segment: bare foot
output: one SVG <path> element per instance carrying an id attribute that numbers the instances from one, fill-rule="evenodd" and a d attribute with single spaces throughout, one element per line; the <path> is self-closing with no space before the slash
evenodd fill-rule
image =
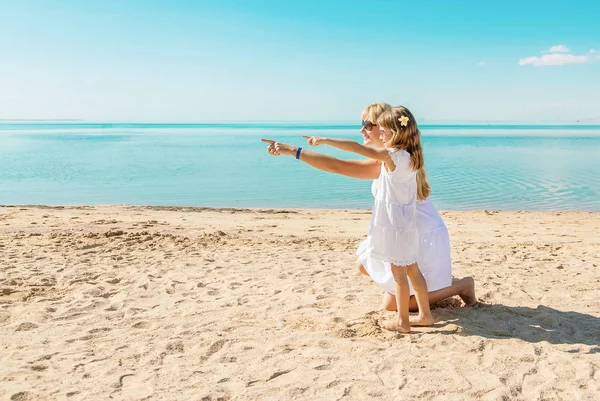
<path id="1" fill-rule="evenodd" d="M 382 328 L 389 331 L 400 332 L 398 333 L 406 334 L 410 333 L 410 324 L 406 324 L 400 325 L 400 323 L 395 319 L 391 319 L 393 320 L 389 320 L 385 321 L 381 320 L 378 321 L 378 325 Z"/>
<path id="2" fill-rule="evenodd" d="M 417 316 L 410 316 L 410 325 L 413 326 L 431 326 L 435 323 L 434 319 L 432 315 L 424 316 L 419 315 Z"/>
<path id="3" fill-rule="evenodd" d="M 475 291 L 474 281 L 472 277 L 466 277 L 457 281 L 456 284 L 460 284 L 463 288 L 459 294 L 458 294 L 462 300 L 465 304 L 465 306 L 474 306 L 477 302 Z"/>

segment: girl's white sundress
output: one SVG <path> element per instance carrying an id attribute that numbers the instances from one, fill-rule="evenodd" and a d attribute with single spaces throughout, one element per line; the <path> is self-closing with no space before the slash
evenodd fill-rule
<path id="1" fill-rule="evenodd" d="M 428 291 L 433 291 L 450 286 L 452 282 L 452 268 L 450 238 L 446 227 L 442 218 L 431 201 L 427 200 L 417 201 L 417 229 L 419 233 L 419 247 L 417 255 L 417 262 L 419 269 L 423 275 L 427 284 Z M 395 296 L 395 282 L 391 270 L 390 263 L 383 262 L 366 254 L 367 241 L 363 241 L 357 250 L 357 254 L 361 263 L 373 281 L 384 290 Z M 372 190 L 374 197 L 378 186 L 377 179 L 373 181 Z M 410 294 L 414 295 L 414 291 L 409 278 Z"/>
<path id="2" fill-rule="evenodd" d="M 370 257 L 399 266 L 406 266 L 416 263 L 419 243 L 419 236 L 417 228 L 417 195 L 416 172 L 410 167 L 410 154 L 403 150 L 387 149 L 395 165 L 394 171 L 388 172 L 383 162 L 379 178 L 374 181 L 374 200 L 371 223 L 365 246 L 365 256 Z"/>

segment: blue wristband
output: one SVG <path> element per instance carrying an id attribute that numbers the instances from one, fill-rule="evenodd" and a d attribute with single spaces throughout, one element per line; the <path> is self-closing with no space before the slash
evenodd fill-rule
<path id="1" fill-rule="evenodd" d="M 296 159 L 299 159 L 302 148 L 300 147 L 298 147 L 296 154 Z"/>

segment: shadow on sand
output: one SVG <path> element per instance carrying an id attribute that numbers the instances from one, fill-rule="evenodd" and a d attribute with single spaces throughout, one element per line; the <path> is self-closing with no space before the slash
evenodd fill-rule
<path id="1" fill-rule="evenodd" d="M 437 320 L 455 324 L 461 326 L 465 335 L 474 335 L 489 338 L 515 338 L 532 343 L 536 343 L 544 341 L 553 344 L 583 344 L 593 346 L 589 353 L 600 353 L 600 318 L 591 315 L 569 311 L 561 311 L 546 306 L 540 305 L 535 308 L 525 307 L 515 307 L 498 304 L 492 304 L 474 308 L 436 309 Z"/>

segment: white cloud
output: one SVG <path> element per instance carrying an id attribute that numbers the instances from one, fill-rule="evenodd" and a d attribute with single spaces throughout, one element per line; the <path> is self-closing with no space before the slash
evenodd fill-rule
<path id="1" fill-rule="evenodd" d="M 560 44 L 562 45 L 556 45 L 551 47 L 548 51 L 548 52 L 553 53 L 571 53 L 571 50 L 564 45 Z"/>
<path id="2" fill-rule="evenodd" d="M 560 66 L 570 64 L 584 64 L 593 62 L 597 59 L 600 59 L 600 56 L 596 56 L 594 55 L 600 53 L 600 50 L 591 49 L 586 53 L 582 55 L 567 54 L 573 52 L 563 44 L 553 46 L 546 51 L 542 51 L 543 55 L 539 57 L 537 56 L 526 57 L 519 60 L 519 65 L 548 66 Z"/>
<path id="3" fill-rule="evenodd" d="M 483 66 L 487 65 L 487 62 L 486 61 L 482 61 L 478 63 L 479 66 Z"/>
<path id="4" fill-rule="evenodd" d="M 585 55 L 576 55 L 560 53 L 556 53 L 546 54 L 540 57 L 534 56 L 529 57 L 525 58 L 519 60 L 519 65 L 548 66 L 558 66 L 570 64 L 583 64 L 588 63 L 592 61 L 590 56 L 591 52 Z"/>

